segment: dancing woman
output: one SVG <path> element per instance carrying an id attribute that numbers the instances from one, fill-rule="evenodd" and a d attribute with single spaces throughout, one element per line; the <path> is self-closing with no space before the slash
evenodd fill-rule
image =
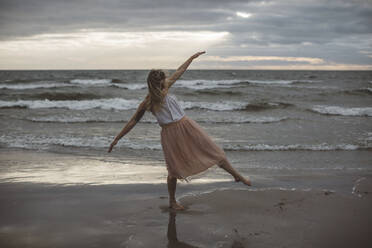
<path id="1" fill-rule="evenodd" d="M 143 116 L 146 111 L 150 111 L 156 118 L 161 128 L 161 143 L 168 172 L 167 180 L 169 196 L 169 207 L 179 211 L 185 208 L 178 203 L 175 198 L 177 179 L 187 179 L 187 177 L 194 175 L 206 170 L 212 166 L 217 165 L 232 175 L 236 182 L 242 182 L 250 187 L 251 183 L 250 180 L 245 178 L 234 169 L 229 162 L 224 152 L 195 121 L 187 117 L 185 113 L 178 103 L 175 97 L 168 94 L 169 89 L 181 76 L 187 69 L 191 62 L 206 52 L 198 52 L 185 61 L 169 78 L 163 70 L 151 70 L 148 75 L 147 80 L 149 93 L 140 104 L 130 121 L 124 127 L 111 144 L 108 152 L 111 152 L 113 148 L 121 138 L 131 130 Z"/>

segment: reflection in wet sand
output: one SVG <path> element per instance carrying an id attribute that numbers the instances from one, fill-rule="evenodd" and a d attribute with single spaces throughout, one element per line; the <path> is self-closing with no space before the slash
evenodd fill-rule
<path id="1" fill-rule="evenodd" d="M 178 241 L 177 237 L 176 222 L 176 213 L 172 211 L 170 211 L 169 214 L 169 219 L 167 235 L 168 241 L 168 248 L 195 248 L 197 247 L 183 242 L 182 241 Z"/>
<path id="2" fill-rule="evenodd" d="M 178 240 L 177 236 L 176 221 L 176 212 L 171 210 L 170 212 L 169 210 L 169 220 L 167 233 L 168 243 L 168 248 L 197 248 L 197 246 L 194 246 Z M 235 238 L 232 240 L 232 244 L 228 247 L 235 248 L 244 248 L 245 246 L 243 245 L 242 238 L 239 234 L 237 229 L 233 229 Z"/>

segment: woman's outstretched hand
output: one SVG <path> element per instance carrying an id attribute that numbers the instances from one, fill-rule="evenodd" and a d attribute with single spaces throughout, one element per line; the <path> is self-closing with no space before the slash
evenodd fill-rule
<path id="1" fill-rule="evenodd" d="M 207 52 L 203 51 L 202 52 L 198 52 L 190 57 L 193 59 L 194 59 Z"/>
<path id="2" fill-rule="evenodd" d="M 118 141 L 115 139 L 111 144 L 109 148 L 108 153 L 110 153 L 115 145 L 116 145 Z"/>

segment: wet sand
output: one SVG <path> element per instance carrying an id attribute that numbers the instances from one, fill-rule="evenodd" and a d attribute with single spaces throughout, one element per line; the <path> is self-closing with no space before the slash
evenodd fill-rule
<path id="1" fill-rule="evenodd" d="M 0 183 L 0 247 L 216 247 L 371 247 L 370 224 L 372 220 L 372 179 L 367 177 L 357 182 L 353 193 L 348 194 L 317 190 L 308 191 L 292 190 L 261 190 L 253 187 L 248 190 L 221 190 L 193 195 L 184 195 L 178 200 L 188 209 L 178 212 L 170 211 L 167 207 L 166 184 L 158 184 L 79 186 L 65 186 L 31 183 Z M 155 193 L 161 191 L 165 194 Z"/>

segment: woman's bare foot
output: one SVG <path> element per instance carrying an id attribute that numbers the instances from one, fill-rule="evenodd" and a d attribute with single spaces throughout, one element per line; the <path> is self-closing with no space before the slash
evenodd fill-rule
<path id="1" fill-rule="evenodd" d="M 175 210 L 184 210 L 185 208 L 181 205 L 175 201 L 172 201 L 171 203 L 170 201 L 169 208 L 171 208 Z"/>
<path id="2" fill-rule="evenodd" d="M 241 182 L 240 181 L 244 184 L 248 186 L 251 186 L 252 185 L 250 180 L 245 178 L 241 176 L 239 177 L 235 177 L 235 181 L 237 182 Z"/>

